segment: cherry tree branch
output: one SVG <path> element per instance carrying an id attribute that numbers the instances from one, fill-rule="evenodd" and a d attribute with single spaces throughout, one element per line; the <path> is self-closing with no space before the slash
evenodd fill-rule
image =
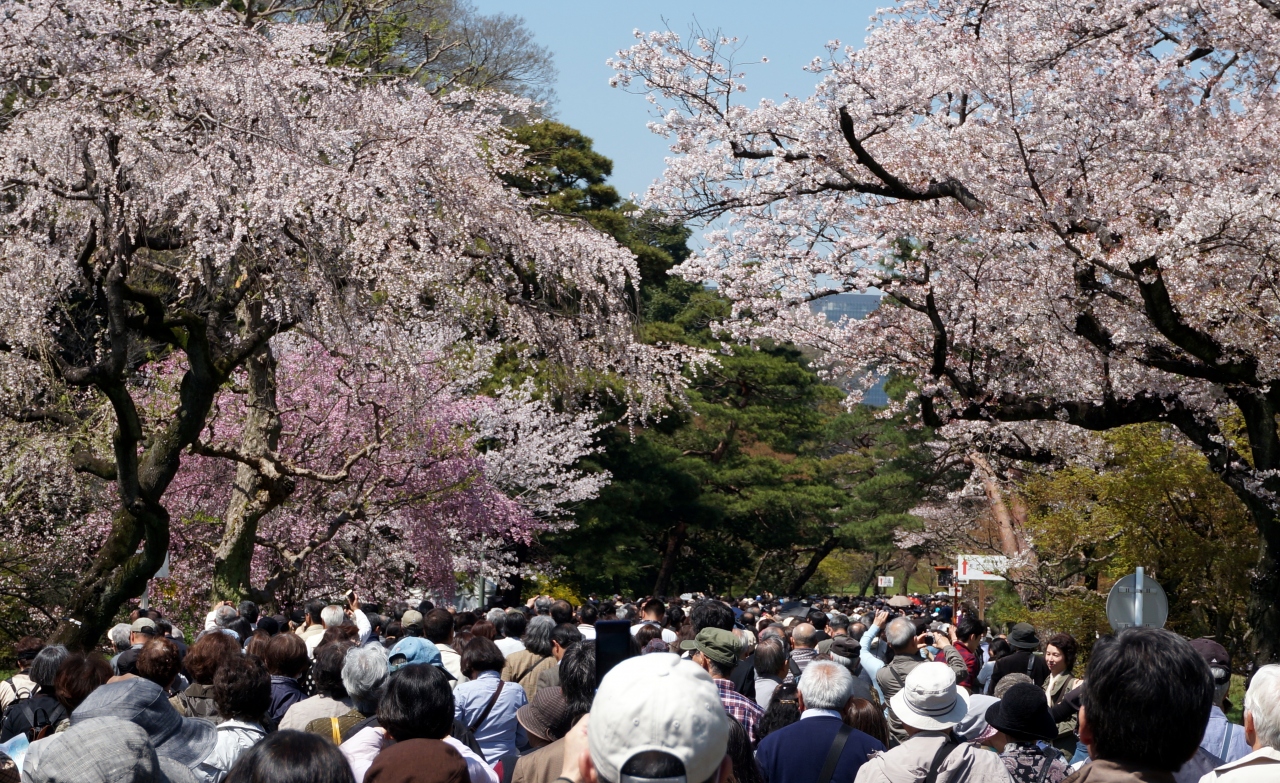
<path id="1" fill-rule="evenodd" d="M 923 190 L 912 188 L 890 173 L 868 153 L 858 138 L 854 128 L 853 120 L 846 107 L 839 108 L 839 126 L 842 134 L 859 163 L 876 177 L 884 185 L 876 185 L 871 183 L 849 182 L 857 192 L 896 198 L 908 201 L 923 201 L 952 198 L 971 212 L 982 211 L 986 206 L 967 187 L 957 180 L 950 178 L 942 182 L 933 183 Z"/>
<path id="2" fill-rule="evenodd" d="M 1256 0 L 1256 2 L 1270 14 L 1277 19 L 1280 19 L 1280 3 L 1276 0 Z"/>

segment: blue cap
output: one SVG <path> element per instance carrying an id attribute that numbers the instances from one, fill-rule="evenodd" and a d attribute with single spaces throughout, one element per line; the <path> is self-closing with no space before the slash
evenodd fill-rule
<path id="1" fill-rule="evenodd" d="M 390 670 L 395 672 L 406 666 L 421 664 L 433 665 L 445 672 L 452 679 L 456 679 L 444 669 L 441 653 L 434 643 L 429 640 L 419 637 L 406 637 L 399 640 L 388 652 L 388 659 L 391 663 Z M 396 656 L 403 656 L 406 660 L 402 662 L 395 661 Z"/>

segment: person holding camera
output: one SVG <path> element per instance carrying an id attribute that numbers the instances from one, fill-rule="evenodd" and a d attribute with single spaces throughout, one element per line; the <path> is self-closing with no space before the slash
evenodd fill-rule
<path id="1" fill-rule="evenodd" d="M 945 664 L 954 673 L 957 680 L 968 676 L 967 664 L 955 648 L 956 634 L 954 626 L 947 626 L 947 632 L 922 630 L 909 618 L 901 616 L 889 621 L 885 628 L 884 637 L 893 654 L 889 662 L 876 673 L 876 681 L 885 699 L 890 705 L 888 715 L 892 744 L 907 740 L 907 732 L 893 711 L 892 698 L 903 689 L 908 675 L 917 667 L 926 662 L 921 653 L 922 647 L 937 646 Z"/>

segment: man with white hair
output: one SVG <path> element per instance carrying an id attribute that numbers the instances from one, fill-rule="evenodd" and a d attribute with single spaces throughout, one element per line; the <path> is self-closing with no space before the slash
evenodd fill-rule
<path id="1" fill-rule="evenodd" d="M 1246 693 L 1244 701 L 1244 735 L 1253 752 L 1238 760 L 1219 767 L 1201 778 L 1201 783 L 1273 783 L 1280 778 L 1280 665 L 1272 664 L 1258 668 Z"/>
<path id="2" fill-rule="evenodd" d="M 883 744 L 869 735 L 843 723 L 842 712 L 853 696 L 854 678 L 846 667 L 831 661 L 816 660 L 809 663 L 798 684 L 798 700 L 801 711 L 800 721 L 771 732 L 761 741 L 756 758 L 765 779 L 770 783 L 851 783 L 871 753 L 885 751 Z"/>
<path id="3" fill-rule="evenodd" d="M 324 607 L 320 612 L 320 619 L 325 630 L 343 625 L 349 614 L 357 628 L 358 635 L 357 644 L 364 645 L 370 638 L 372 634 L 372 626 L 364 612 L 360 609 L 357 596 L 352 591 L 349 606 L 345 610 L 341 605 L 332 604 Z M 305 639 L 308 649 L 308 655 L 313 658 L 316 650 L 323 638 L 323 634 L 315 634 Z"/>
<path id="4" fill-rule="evenodd" d="M 939 783 L 1008 783 L 1010 779 L 1000 756 L 955 738 L 952 729 L 965 718 L 968 710 L 967 697 L 956 685 L 956 674 L 948 665 L 938 662 L 924 662 L 912 669 L 899 691 L 890 700 L 891 707 L 904 727 L 909 739 L 887 752 L 873 756 L 858 771 L 854 783 L 916 783 L 927 778 Z"/>
<path id="5" fill-rule="evenodd" d="M 116 653 L 120 653 L 128 649 L 131 645 L 130 638 L 131 632 L 129 623 L 119 623 L 112 627 L 108 633 L 108 637 L 112 643 Z"/>

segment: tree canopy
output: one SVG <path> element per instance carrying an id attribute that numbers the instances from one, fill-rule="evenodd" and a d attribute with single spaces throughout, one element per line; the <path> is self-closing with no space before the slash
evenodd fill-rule
<path id="1" fill-rule="evenodd" d="M 318 27 L 260 22 L 251 28 L 228 10 L 190 10 L 152 0 L 38 0 L 9 8 L 0 33 L 0 82 L 7 97 L 0 134 L 1 234 L 0 353 L 4 413 L 13 425 L 46 438 L 75 471 L 113 483 L 112 515 L 73 592 L 58 636 L 78 646 L 99 637 L 124 601 L 138 594 L 169 551 L 171 515 L 167 493 L 190 453 L 235 461 L 244 503 L 276 493 L 300 470 L 274 443 L 280 432 L 272 341 L 293 330 L 334 350 L 393 371 L 415 366 L 429 354 L 482 361 L 501 346 L 575 371 L 611 373 L 623 407 L 637 414 L 663 406 L 680 387 L 684 353 L 637 340 L 629 296 L 639 275 L 632 255 L 605 234 L 539 208 L 499 178 L 525 164 L 502 122 L 529 107 L 526 101 L 493 91 L 435 93 L 408 80 L 377 79 L 324 61 L 334 38 Z M 226 387 L 248 395 L 251 420 L 238 444 L 213 443 L 205 430 Z M 171 406 L 143 406 L 162 370 L 177 375 Z M 238 545 L 254 539 L 252 523 L 230 532 Z"/>
<path id="2" fill-rule="evenodd" d="M 1265 141 L 1280 114 L 1275 80 L 1280 15 L 1272 3 L 1119 1 L 1080 4 L 907 0 L 878 15 L 862 49 L 834 43 L 809 66 L 819 80 L 812 97 L 738 105 L 746 71 L 733 61 L 734 39 L 696 33 L 688 42 L 668 31 L 644 34 L 615 60 L 616 84 L 648 93 L 659 106 L 655 130 L 670 139 L 675 156 L 647 203 L 683 220 L 718 221 L 705 248 L 679 269 L 688 279 L 713 281 L 734 306 L 728 325 L 736 335 L 815 345 L 846 371 L 898 372 L 914 381 L 923 421 L 952 437 L 994 438 L 1009 458 L 1043 460 L 1070 446 L 1070 427 L 1099 431 L 1142 422 L 1167 422 L 1196 447 L 1250 511 L 1263 544 L 1254 570 L 1250 617 L 1260 661 L 1280 657 L 1280 451 L 1276 274 L 1277 146 Z M 812 315 L 806 303 L 832 292 L 883 289 L 890 304 L 866 319 L 832 325 Z M 1247 430 L 1247 454 L 1222 425 L 1238 412 Z"/>

